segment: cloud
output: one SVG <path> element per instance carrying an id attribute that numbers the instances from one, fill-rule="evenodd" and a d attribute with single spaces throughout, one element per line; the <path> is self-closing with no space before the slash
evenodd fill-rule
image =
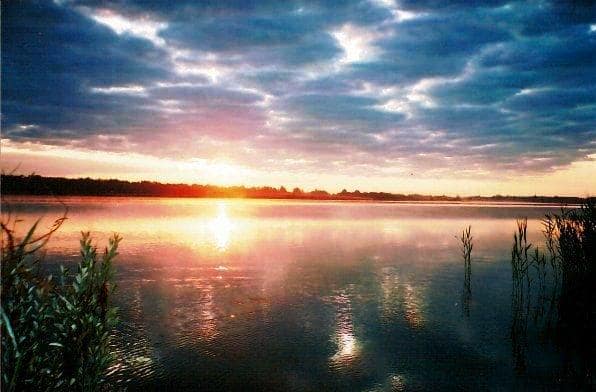
<path id="1" fill-rule="evenodd" d="M 480 0 L 472 2 L 465 0 L 453 0 L 449 1 L 437 0 L 397 0 L 398 6 L 404 10 L 415 11 L 438 12 L 447 13 L 457 11 L 462 9 L 467 10 L 474 8 L 492 8 L 504 5 L 510 2 L 509 0 Z"/>
<path id="2" fill-rule="evenodd" d="M 376 45 L 383 51 L 378 60 L 356 64 L 352 68 L 354 77 L 386 85 L 397 85 L 412 84 L 424 78 L 453 76 L 461 72 L 474 54 L 484 46 L 493 43 L 506 41 L 510 35 L 496 24 L 476 22 L 476 14 L 469 15 L 458 13 L 453 15 L 446 15 L 442 14 L 425 16 L 398 23 L 389 30 L 384 38 L 377 40 Z"/>
<path id="3" fill-rule="evenodd" d="M 174 155 L 186 159 L 221 156 L 255 168 L 276 165 L 292 171 L 298 161 L 307 170 L 349 173 L 350 168 L 386 175 L 412 169 L 429 176 L 445 174 L 508 176 L 521 172 L 547 172 L 586 158 L 596 152 L 596 84 L 595 6 L 587 2 L 456 1 L 317 1 L 219 1 L 215 2 L 110 0 L 110 1 L 2 2 L 2 137 L 17 142 L 79 146 L 116 151 L 132 150 L 154 156 Z"/>
<path id="4" fill-rule="evenodd" d="M 248 105 L 257 103 L 262 99 L 261 95 L 250 92 L 221 88 L 215 88 L 212 86 L 191 86 L 184 85 L 180 86 L 176 86 L 154 87 L 149 90 L 150 95 L 156 99 L 169 100 L 178 100 L 181 102 L 198 106 L 217 105 Z"/>
<path id="5" fill-rule="evenodd" d="M 380 112 L 372 107 L 379 102 L 372 98 L 344 95 L 332 95 L 308 94 L 307 95 L 295 96 L 287 100 L 285 104 L 288 109 L 293 110 L 301 114 L 307 118 L 311 118 L 315 120 L 334 121 L 362 121 L 368 124 L 386 120 L 393 121 L 403 118 L 398 114 L 386 113 Z"/>
<path id="6" fill-rule="evenodd" d="M 142 97 L 94 94 L 91 90 L 95 87 L 141 85 L 168 77 L 167 64 L 162 61 L 163 51 L 142 40 L 125 35 L 121 36 L 73 11 L 58 6 L 50 2 L 30 3 L 11 2 L 2 4 L 2 113 L 2 124 L 10 136 L 35 138 L 54 137 L 61 133 L 72 138 L 80 138 L 100 129 L 113 129 L 117 124 L 124 126 L 137 123 L 151 111 L 146 108 L 147 100 Z M 37 133 L 32 132 L 13 134 L 9 131 L 16 124 L 38 123 Z"/>

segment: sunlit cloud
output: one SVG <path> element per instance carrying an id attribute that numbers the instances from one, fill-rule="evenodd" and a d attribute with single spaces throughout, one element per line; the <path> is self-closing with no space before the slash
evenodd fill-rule
<path id="1" fill-rule="evenodd" d="M 130 152 L 101 152 L 94 150 L 27 144 L 15 144 L 2 139 L 2 169 L 9 172 L 11 168 L 17 167 L 26 172 L 35 172 L 46 175 L 58 175 L 70 177 L 117 177 L 119 170 L 125 170 L 129 179 L 136 180 L 160 180 L 168 182 L 205 183 L 221 185 L 231 185 L 243 183 L 246 178 L 254 179 L 254 172 L 244 167 L 230 164 L 221 160 L 199 159 L 179 160 L 162 158 Z M 98 136 L 109 142 L 126 143 L 123 139 Z"/>
<path id="2" fill-rule="evenodd" d="M 419 17 L 425 15 L 422 13 L 418 13 L 405 10 L 399 9 L 396 0 L 372 0 L 372 3 L 377 4 L 390 10 L 394 17 L 394 21 L 399 22 L 405 21 Z"/>
<path id="3" fill-rule="evenodd" d="M 88 8 L 82 8 L 83 13 L 90 17 L 97 22 L 107 26 L 118 34 L 123 34 L 127 33 L 142 38 L 146 39 L 159 46 L 165 46 L 165 41 L 159 35 L 159 31 L 167 28 L 168 24 L 164 22 L 159 22 L 145 17 L 132 19 L 126 17 L 108 9 L 97 9 L 93 10 Z"/>
<path id="4" fill-rule="evenodd" d="M 225 74 L 225 70 L 215 65 L 212 65 L 188 62 L 177 60 L 175 63 L 175 70 L 178 74 L 185 75 L 193 75 L 206 76 L 210 81 L 215 82 Z"/>
<path id="5" fill-rule="evenodd" d="M 99 87 L 91 87 L 91 91 L 95 93 L 106 94 L 122 94 L 141 95 L 145 95 L 146 90 L 143 86 L 133 85 L 123 86 Z"/>
<path id="6" fill-rule="evenodd" d="M 346 24 L 339 29 L 333 32 L 332 34 L 344 51 L 344 55 L 340 61 L 349 63 L 354 62 L 359 62 L 373 59 L 378 52 L 378 49 L 373 46 L 372 43 L 379 34 L 364 28 L 350 24 Z"/>

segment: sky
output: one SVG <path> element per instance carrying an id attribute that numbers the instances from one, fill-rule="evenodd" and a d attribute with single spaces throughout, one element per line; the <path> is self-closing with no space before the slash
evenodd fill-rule
<path id="1" fill-rule="evenodd" d="M 58 176 L 257 186 L 262 185 L 327 189 L 458 195 L 596 195 L 596 5 L 589 1 L 441 1 L 437 0 L 289 1 L 218 1 L 63 0 L 2 2 L 1 158 L 3 171 Z"/>

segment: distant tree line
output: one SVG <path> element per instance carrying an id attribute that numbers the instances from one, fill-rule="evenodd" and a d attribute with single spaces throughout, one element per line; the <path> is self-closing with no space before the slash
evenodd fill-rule
<path id="1" fill-rule="evenodd" d="M 2 174 L 0 180 L 1 191 L 2 195 L 44 195 L 67 196 L 125 196 L 148 197 L 182 197 L 205 198 L 256 198 L 281 199 L 349 200 L 404 201 L 437 201 L 448 202 L 471 201 L 518 202 L 579 204 L 587 200 L 579 197 L 521 196 L 506 196 L 498 195 L 489 197 L 481 196 L 462 197 L 438 196 L 415 194 L 398 194 L 383 192 L 361 192 L 357 190 L 351 192 L 346 190 L 333 194 L 323 190 L 304 191 L 299 188 L 294 188 L 291 192 L 282 186 L 278 188 L 270 187 L 221 186 L 193 184 L 169 184 L 147 181 L 133 182 L 114 179 L 106 179 L 47 177 L 36 175 L 14 175 Z"/>

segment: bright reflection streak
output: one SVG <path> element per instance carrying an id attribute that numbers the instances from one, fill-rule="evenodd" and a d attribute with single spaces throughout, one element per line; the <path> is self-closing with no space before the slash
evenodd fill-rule
<path id="1" fill-rule="evenodd" d="M 332 366 L 333 367 L 341 370 L 352 366 L 359 355 L 360 351 L 360 345 L 354 333 L 354 329 L 352 317 L 352 311 L 349 297 L 345 294 L 340 294 L 333 299 L 337 308 L 337 323 L 334 341 L 337 345 L 337 351 L 330 359 Z"/>
<path id="2" fill-rule="evenodd" d="M 213 295 L 214 290 L 213 286 L 210 285 L 207 287 L 205 300 L 201 314 L 201 322 L 199 326 L 199 330 L 200 336 L 206 340 L 212 340 L 219 335 L 218 331 L 215 313 L 214 294 Z"/>
<path id="3" fill-rule="evenodd" d="M 400 277 L 397 271 L 390 269 L 386 269 L 383 274 L 381 285 L 383 295 L 381 307 L 382 317 L 389 322 L 399 316 L 404 318 L 411 328 L 418 329 L 424 326 L 425 319 L 424 314 L 424 296 L 423 287 L 416 286 Z"/>
<path id="4" fill-rule="evenodd" d="M 350 332 L 342 332 L 338 338 L 339 345 L 339 349 L 335 356 L 335 357 L 340 358 L 349 358 L 353 356 L 357 349 L 355 336 Z"/>
<path id="5" fill-rule="evenodd" d="M 227 212 L 227 206 L 225 202 L 218 202 L 218 214 L 216 218 L 212 221 L 210 227 L 215 239 L 215 243 L 218 250 L 222 252 L 227 251 L 230 242 L 231 232 L 233 228 L 233 224 L 229 218 Z"/>
<path id="6" fill-rule="evenodd" d="M 405 391 L 406 389 L 406 384 L 404 376 L 398 374 L 394 374 L 390 376 L 389 382 L 391 389 L 391 391 Z"/>
<path id="7" fill-rule="evenodd" d="M 404 296 L 405 314 L 405 318 L 412 328 L 421 328 L 424 323 L 424 319 L 420 304 L 421 300 L 413 286 L 407 283 L 404 287 Z"/>
<path id="8" fill-rule="evenodd" d="M 392 318 L 394 318 L 400 299 L 396 288 L 399 287 L 400 280 L 398 274 L 388 267 L 383 272 L 381 284 L 383 295 L 381 306 L 382 317 L 386 319 L 386 322 L 391 322 Z"/>

